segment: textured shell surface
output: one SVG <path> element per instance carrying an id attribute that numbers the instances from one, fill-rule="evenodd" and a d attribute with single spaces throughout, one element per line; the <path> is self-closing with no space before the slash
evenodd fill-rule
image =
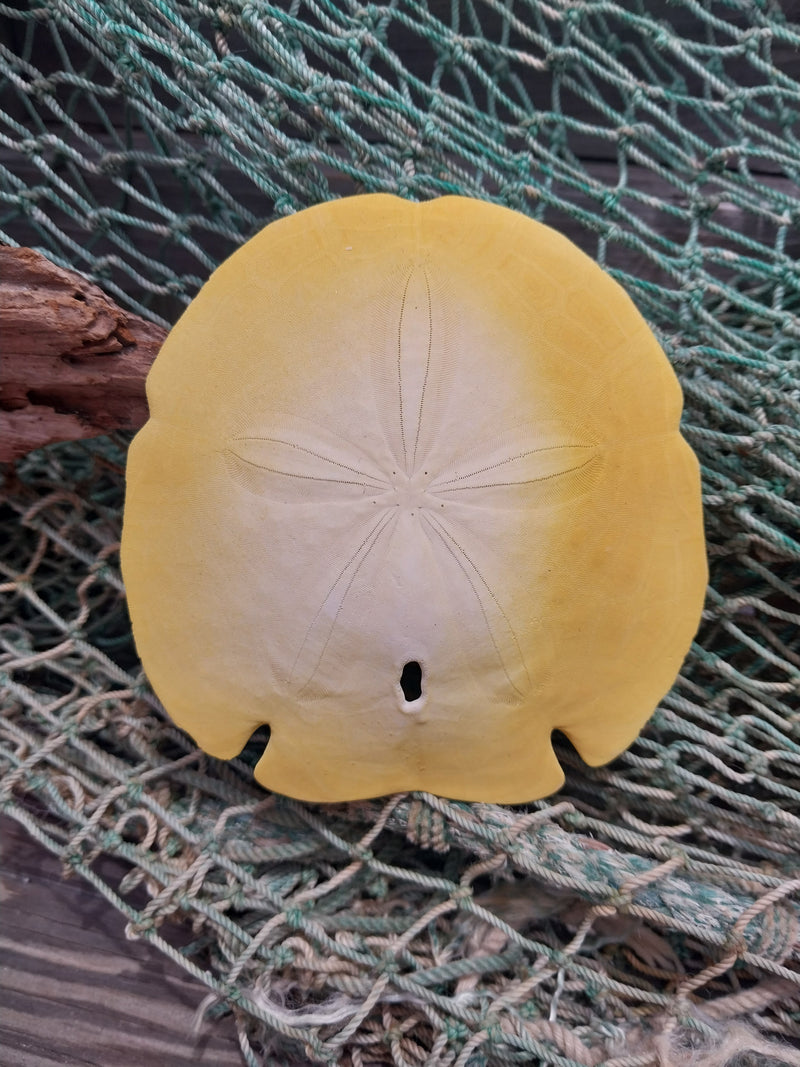
<path id="1" fill-rule="evenodd" d="M 121 558 L 136 642 L 148 677 L 172 718 L 213 756 L 233 757 L 261 723 L 272 732 L 255 774 L 264 786 L 308 801 L 339 801 L 419 788 L 459 799 L 514 803 L 549 795 L 564 781 L 550 735 L 561 729 L 589 764 L 605 763 L 629 745 L 673 683 L 699 623 L 707 577 L 697 461 L 679 431 L 682 398 L 678 381 L 651 331 L 622 288 L 560 234 L 511 210 L 456 196 L 418 205 L 378 193 L 324 204 L 269 225 L 216 270 L 169 335 L 147 381 L 151 419 L 131 444 Z"/>

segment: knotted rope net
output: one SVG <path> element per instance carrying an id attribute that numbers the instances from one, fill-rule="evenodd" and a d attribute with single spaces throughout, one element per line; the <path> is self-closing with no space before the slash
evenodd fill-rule
<path id="1" fill-rule="evenodd" d="M 118 564 L 126 440 L 121 436 L 39 450 L 8 471 L 2 499 L 1 807 L 127 915 L 130 935 L 147 939 L 208 987 L 207 1012 L 234 1012 L 245 1063 L 471 1067 L 512 1064 L 593 1065 L 800 1063 L 800 711 L 800 334 L 798 26 L 774 0 L 678 0 L 674 2 L 541 0 L 335 0 L 179 2 L 175 0 L 38 0 L 0 6 L 0 240 L 33 247 L 92 278 L 123 305 L 159 322 L 172 322 L 214 266 L 268 221 L 330 197 L 382 190 L 417 200 L 455 192 L 503 203 L 564 231 L 625 286 L 659 336 L 685 388 L 684 432 L 702 461 L 711 580 L 701 630 L 675 686 L 632 749 L 607 768 L 590 770 L 560 741 L 568 782 L 556 797 L 517 808 L 455 803 L 422 793 L 333 807 L 269 796 L 252 781 L 258 739 L 229 765 L 212 761 L 167 721 L 145 681 L 132 643 Z M 96 873 L 101 852 L 125 859 L 131 871 L 116 885 Z M 177 949 L 173 920 L 194 932 Z"/>

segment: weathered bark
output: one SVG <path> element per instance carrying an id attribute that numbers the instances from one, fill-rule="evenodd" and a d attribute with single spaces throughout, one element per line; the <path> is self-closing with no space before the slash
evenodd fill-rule
<path id="1" fill-rule="evenodd" d="M 166 330 L 119 308 L 102 290 L 79 275 L 59 267 L 31 249 L 0 247 L 0 461 L 10 461 L 48 443 L 96 436 L 117 429 L 137 429 L 148 417 L 144 379 L 166 336 Z"/>

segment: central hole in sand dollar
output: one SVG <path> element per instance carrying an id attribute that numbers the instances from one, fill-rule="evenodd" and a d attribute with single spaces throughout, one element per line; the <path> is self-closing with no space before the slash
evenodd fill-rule
<path id="1" fill-rule="evenodd" d="M 405 664 L 402 671 L 400 679 L 400 684 L 404 697 L 407 702 L 413 702 L 419 700 L 422 695 L 422 668 L 418 661 L 410 661 Z"/>

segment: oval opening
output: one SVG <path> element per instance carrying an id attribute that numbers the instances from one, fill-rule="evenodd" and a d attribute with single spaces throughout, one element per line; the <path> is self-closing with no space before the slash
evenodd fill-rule
<path id="1" fill-rule="evenodd" d="M 402 671 L 400 679 L 400 684 L 404 697 L 407 702 L 413 702 L 420 699 L 422 695 L 422 668 L 418 661 L 410 661 L 405 664 Z"/>

